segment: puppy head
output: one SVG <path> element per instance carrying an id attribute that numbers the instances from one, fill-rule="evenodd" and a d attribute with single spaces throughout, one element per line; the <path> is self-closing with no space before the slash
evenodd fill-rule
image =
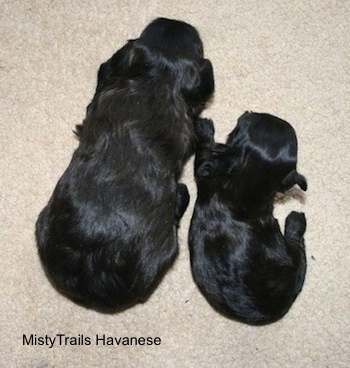
<path id="1" fill-rule="evenodd" d="M 158 18 L 148 25 L 137 40 L 131 40 L 108 61 L 101 65 L 98 75 L 98 83 L 97 92 L 105 89 L 108 85 L 113 86 L 119 76 L 127 80 L 163 78 L 163 83 L 168 83 L 174 96 L 181 95 L 194 115 L 199 115 L 214 92 L 214 82 L 213 69 L 210 61 L 203 58 L 203 44 L 196 29 L 185 22 L 162 18 Z"/>
<path id="2" fill-rule="evenodd" d="M 285 121 L 269 114 L 262 114 L 250 112 L 246 112 L 239 119 L 236 128 L 232 131 L 227 140 L 227 146 L 232 147 L 241 148 L 242 156 L 242 164 L 239 177 L 240 179 L 237 183 L 237 195 L 240 199 L 241 206 L 248 212 L 259 212 L 271 206 L 275 195 L 277 191 L 284 191 L 290 188 L 295 184 L 299 185 L 301 189 L 306 190 L 307 186 L 306 179 L 296 171 L 297 157 L 297 140 L 295 132 L 292 126 Z"/>
<path id="3" fill-rule="evenodd" d="M 139 41 L 141 43 L 153 52 L 161 55 L 168 60 L 174 60 L 182 58 L 187 58 L 191 59 L 196 58 L 203 58 L 203 45 L 198 32 L 194 27 L 182 21 L 174 20 L 163 18 L 158 18 L 148 25 L 141 34 Z"/>
<path id="4" fill-rule="evenodd" d="M 297 139 L 294 128 L 287 122 L 272 115 L 246 112 L 239 118 L 237 126 L 229 136 L 227 141 L 227 145 L 231 146 L 239 146 L 243 148 L 248 159 L 250 154 L 254 161 L 259 161 L 268 170 L 276 173 L 280 171 L 281 189 L 288 189 L 297 183 L 301 189 L 307 191 L 307 185 L 305 177 L 301 175 L 296 171 L 297 157 Z"/>
<path id="5" fill-rule="evenodd" d="M 195 28 L 184 22 L 162 18 L 158 18 L 149 25 L 142 33 L 137 43 L 144 45 L 151 53 L 150 57 L 155 56 L 153 62 L 169 69 L 176 78 L 174 88 L 182 93 L 188 105 L 193 109 L 194 115 L 199 115 L 203 108 L 214 92 L 214 80 L 212 64 L 209 60 L 203 58 L 203 45 L 198 32 Z"/>
<path id="6" fill-rule="evenodd" d="M 271 115 L 251 112 L 245 112 L 238 120 L 238 124 L 228 137 L 226 145 L 231 146 L 239 146 L 245 149 L 247 154 L 252 153 L 260 159 L 268 164 L 288 164 L 295 167 L 297 159 L 297 140 L 295 132 L 292 126 L 287 122 L 281 119 Z"/>
<path id="7" fill-rule="evenodd" d="M 236 127 L 229 136 L 225 145 L 213 143 L 205 136 L 204 142 L 209 142 L 198 149 L 195 162 L 195 173 L 200 195 L 207 198 L 212 197 L 222 198 L 226 203 L 230 203 L 234 212 L 243 217 L 254 217 L 266 211 L 271 211 L 275 192 L 288 189 L 295 184 L 299 185 L 301 189 L 306 190 L 307 186 L 306 179 L 296 171 L 297 155 L 297 142 L 294 130 L 287 122 L 267 114 L 245 113 L 240 118 Z M 203 135 L 200 129 L 199 139 Z"/>

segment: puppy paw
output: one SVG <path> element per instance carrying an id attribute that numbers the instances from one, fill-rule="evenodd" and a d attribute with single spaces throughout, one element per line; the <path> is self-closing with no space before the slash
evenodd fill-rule
<path id="1" fill-rule="evenodd" d="M 189 203 L 190 198 L 188 190 L 186 185 L 182 183 L 178 183 L 177 185 L 176 194 L 176 202 L 175 215 L 175 219 L 177 223 L 177 227 L 179 224 L 179 222 L 187 208 Z"/>
<path id="2" fill-rule="evenodd" d="M 305 191 L 307 190 L 307 183 L 306 178 L 302 175 L 298 174 L 297 183 L 302 190 Z"/>
<path id="3" fill-rule="evenodd" d="M 293 211 L 287 216 L 285 224 L 285 236 L 288 242 L 293 242 L 297 241 L 299 243 L 303 242 L 302 241 L 303 236 L 306 230 L 306 218 L 304 213 L 300 213 L 295 211 Z"/>
<path id="4" fill-rule="evenodd" d="M 209 119 L 203 118 L 198 118 L 195 122 L 194 127 L 195 125 L 195 132 L 198 140 L 201 145 L 206 145 L 214 142 L 214 138 L 215 130 L 213 121 Z"/>
<path id="5" fill-rule="evenodd" d="M 307 182 L 305 177 L 297 172 L 296 170 L 293 170 L 284 178 L 281 184 L 280 192 L 284 192 L 289 189 L 293 187 L 296 183 L 303 191 L 307 191 Z"/>

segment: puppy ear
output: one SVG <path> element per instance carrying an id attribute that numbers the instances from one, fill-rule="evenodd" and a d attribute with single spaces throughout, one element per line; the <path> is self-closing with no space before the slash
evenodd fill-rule
<path id="1" fill-rule="evenodd" d="M 213 175 L 217 170 L 217 163 L 215 159 L 208 158 L 199 163 L 198 165 L 198 163 L 194 166 L 197 166 L 195 171 L 196 177 L 206 177 L 213 176 Z"/>
<path id="2" fill-rule="evenodd" d="M 193 104 L 205 104 L 214 92 L 214 81 L 213 70 L 211 62 L 207 59 L 202 59 L 199 63 L 197 62 L 193 65 L 187 67 L 187 72 L 182 80 L 183 83 L 182 90 L 186 100 Z"/>
<path id="3" fill-rule="evenodd" d="M 282 190 L 285 190 L 290 189 L 293 185 L 298 184 L 300 188 L 304 191 L 308 190 L 307 189 L 307 182 L 305 177 L 297 172 L 296 170 L 293 170 L 283 179 L 282 184 Z"/>
<path id="4" fill-rule="evenodd" d="M 112 84 L 116 77 L 125 69 L 128 62 L 129 55 L 134 41 L 130 41 L 120 49 L 107 61 L 101 64 L 98 72 L 96 93 L 100 91 L 109 85 Z"/>
<path id="5" fill-rule="evenodd" d="M 241 156 L 240 152 L 220 143 L 215 143 L 211 145 L 210 149 L 205 149 L 198 152 L 196 156 L 195 165 L 196 169 L 195 170 L 197 177 L 213 177 L 219 175 L 232 175 L 241 168 Z"/>
<path id="6" fill-rule="evenodd" d="M 97 88 L 97 92 L 112 84 L 118 76 L 124 76 L 128 78 L 132 78 L 147 72 L 146 51 L 140 46 L 139 46 L 135 40 L 130 40 L 127 44 L 120 49 L 106 62 L 101 65 L 98 72 Z"/>

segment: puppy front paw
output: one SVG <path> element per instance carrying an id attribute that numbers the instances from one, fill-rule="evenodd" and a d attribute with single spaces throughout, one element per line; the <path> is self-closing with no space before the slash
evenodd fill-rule
<path id="1" fill-rule="evenodd" d="M 307 187 L 307 182 L 305 177 L 302 175 L 298 174 L 297 183 L 302 190 L 305 191 L 306 191 L 308 186 Z"/>
<path id="2" fill-rule="evenodd" d="M 195 131 L 198 141 L 201 145 L 206 145 L 214 142 L 214 138 L 215 130 L 213 121 L 210 119 L 203 118 L 199 118 L 195 121 L 194 128 L 195 126 Z"/>
<path id="3" fill-rule="evenodd" d="M 304 191 L 308 190 L 307 189 L 307 182 L 305 177 L 297 172 L 296 170 L 293 170 L 284 178 L 281 184 L 281 188 L 279 190 L 280 192 L 284 192 L 292 187 L 296 184 Z"/>

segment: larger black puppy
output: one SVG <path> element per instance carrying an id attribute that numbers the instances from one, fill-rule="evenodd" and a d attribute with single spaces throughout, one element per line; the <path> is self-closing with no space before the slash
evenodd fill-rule
<path id="1" fill-rule="evenodd" d="M 194 151 L 195 136 L 193 122 L 198 116 L 213 93 L 214 86 L 211 62 L 203 58 L 203 48 L 198 32 L 191 26 L 183 22 L 160 18 L 151 23 L 136 40 L 131 40 L 110 59 L 100 67 L 96 93 L 87 110 L 87 115 L 82 126 L 77 126 L 80 143 L 68 167 L 58 183 L 48 204 L 40 214 L 36 227 L 36 233 L 39 252 L 44 267 L 53 284 L 63 293 L 78 303 L 88 307 L 111 312 L 144 300 L 148 297 L 177 253 L 177 229 L 179 221 L 187 206 L 189 198 L 186 186 L 177 183 L 185 161 Z"/>
<path id="2" fill-rule="evenodd" d="M 246 323 L 255 324 L 263 324 L 272 322 L 282 317 L 288 310 L 302 288 L 306 269 L 306 262 L 303 237 L 306 227 L 305 214 L 293 212 L 287 217 L 284 236 L 282 235 L 277 221 L 273 216 L 273 202 L 276 192 L 282 192 L 297 184 L 305 191 L 307 187 L 305 178 L 296 172 L 297 156 L 297 139 L 293 128 L 286 122 L 274 116 L 247 112 L 240 117 L 237 126 L 229 136 L 226 145 L 213 143 L 214 127 L 210 120 L 200 120 L 197 129 L 200 142 L 195 161 L 195 172 L 198 189 L 198 196 L 191 224 L 189 238 L 192 270 L 193 276 L 200 289 L 211 304 L 225 314 Z"/>

